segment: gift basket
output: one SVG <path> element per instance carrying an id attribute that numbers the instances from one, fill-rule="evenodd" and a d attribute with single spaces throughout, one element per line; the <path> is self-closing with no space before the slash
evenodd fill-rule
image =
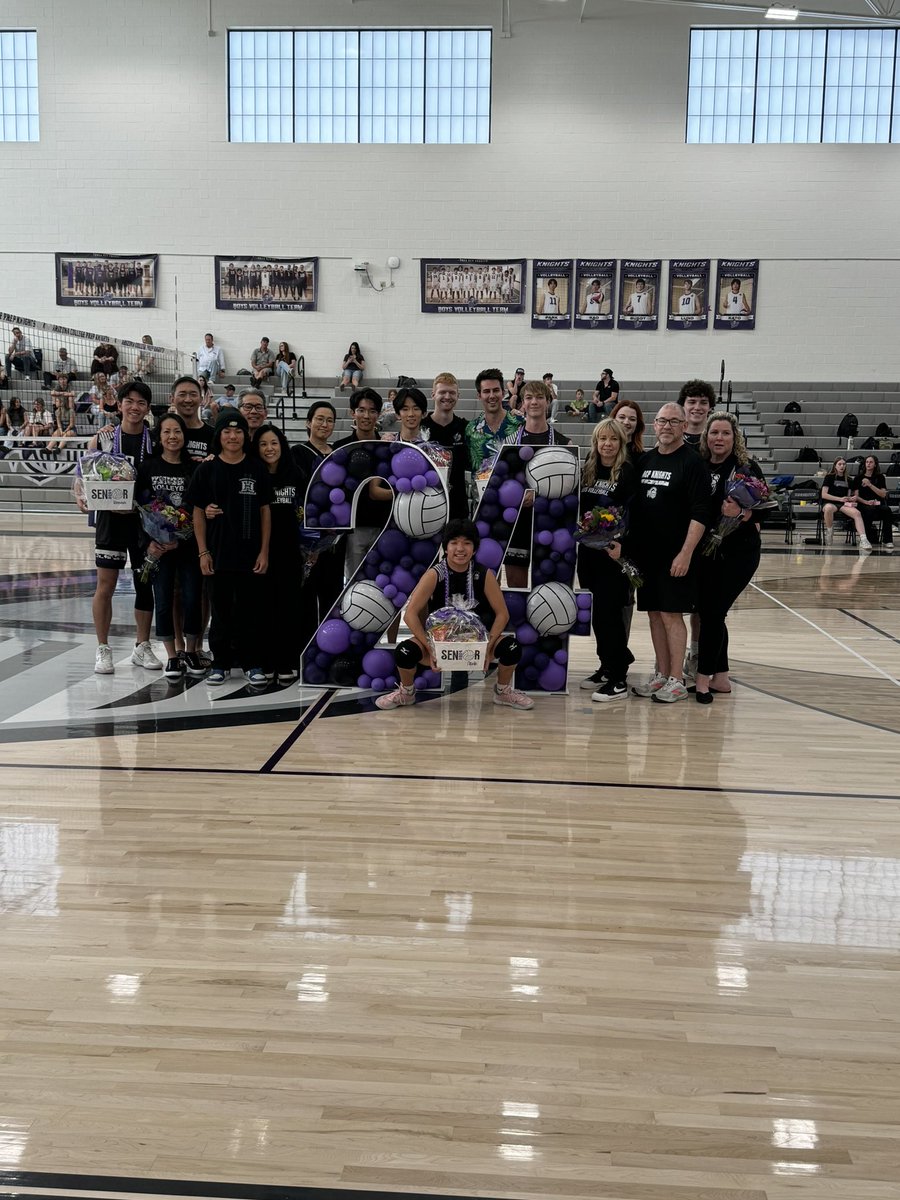
<path id="1" fill-rule="evenodd" d="M 475 612 L 451 606 L 436 609 L 425 621 L 425 629 L 434 657 L 437 670 L 485 671 L 487 664 L 488 633 L 483 623 Z"/>
<path id="2" fill-rule="evenodd" d="M 112 511 L 125 513 L 133 511 L 136 473 L 131 461 L 119 452 L 97 450 L 85 454 L 79 459 L 74 486 L 75 497 L 83 501 L 89 511 Z"/>

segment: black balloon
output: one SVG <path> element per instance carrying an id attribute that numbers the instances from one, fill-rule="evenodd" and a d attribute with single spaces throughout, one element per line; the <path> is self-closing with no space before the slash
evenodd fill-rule
<path id="1" fill-rule="evenodd" d="M 336 685 L 343 687 L 355 687 L 362 670 L 360 657 L 353 655 L 342 655 L 335 658 L 329 669 L 329 680 Z"/>

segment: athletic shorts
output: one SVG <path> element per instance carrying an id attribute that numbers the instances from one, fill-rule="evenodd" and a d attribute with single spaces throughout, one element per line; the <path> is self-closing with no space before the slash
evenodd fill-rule
<path id="1" fill-rule="evenodd" d="M 671 565 L 670 561 L 664 565 L 642 566 L 643 585 L 636 590 L 637 611 L 646 612 L 656 611 L 675 613 L 690 613 L 696 611 L 698 598 L 698 583 L 696 571 L 690 570 L 686 576 L 677 578 L 670 576 Z"/>
<path id="2" fill-rule="evenodd" d="M 117 570 L 124 569 L 129 559 L 132 570 L 139 570 L 144 560 L 141 533 L 141 526 L 138 518 L 134 515 L 102 511 L 96 514 L 95 541 L 95 565 L 99 568 L 107 568 Z"/>

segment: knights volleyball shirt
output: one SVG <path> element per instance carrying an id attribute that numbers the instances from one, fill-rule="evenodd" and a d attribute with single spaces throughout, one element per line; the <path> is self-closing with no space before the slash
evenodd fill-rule
<path id="1" fill-rule="evenodd" d="M 210 426 L 204 423 L 197 428 L 189 428 L 186 445 L 187 451 L 192 460 L 200 462 L 207 458 L 211 452 L 214 432 Z"/>
<path id="2" fill-rule="evenodd" d="M 695 452 L 685 444 L 671 454 L 663 454 L 655 449 L 645 452 L 640 458 L 637 465 L 638 485 L 630 511 L 631 521 L 629 539 L 634 541 L 645 559 L 662 562 L 680 553 L 692 519 L 708 526 L 710 522 L 710 479 L 706 465 Z"/>
<path id="3" fill-rule="evenodd" d="M 217 457 L 199 465 L 188 487 L 187 502 L 194 507 L 206 508 L 210 504 L 218 505 L 223 511 L 220 515 L 206 521 L 207 547 L 212 552 L 214 571 L 251 571 L 261 549 L 261 508 L 272 502 L 272 487 L 268 471 L 258 460 L 245 457 L 240 463 L 230 464 Z"/>
<path id="4" fill-rule="evenodd" d="M 188 484 L 195 469 L 194 463 L 169 463 L 159 455 L 151 458 L 140 467 L 137 477 L 136 492 L 139 503 L 143 504 L 154 498 L 178 507 L 184 503 Z"/>

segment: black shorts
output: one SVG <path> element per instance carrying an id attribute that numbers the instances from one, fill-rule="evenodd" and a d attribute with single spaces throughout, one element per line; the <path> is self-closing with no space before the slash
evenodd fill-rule
<path id="1" fill-rule="evenodd" d="M 140 521 L 136 515 L 103 511 L 96 513 L 95 540 L 95 565 L 99 568 L 119 570 L 124 569 L 129 559 L 132 570 L 139 570 L 144 560 Z"/>
<path id="2" fill-rule="evenodd" d="M 641 564 L 643 585 L 636 590 L 637 610 L 643 612 L 657 611 L 675 613 L 688 613 L 696 611 L 698 599 L 698 585 L 697 572 L 692 568 L 686 576 L 675 578 L 670 575 L 671 561 L 664 564 Z"/>

